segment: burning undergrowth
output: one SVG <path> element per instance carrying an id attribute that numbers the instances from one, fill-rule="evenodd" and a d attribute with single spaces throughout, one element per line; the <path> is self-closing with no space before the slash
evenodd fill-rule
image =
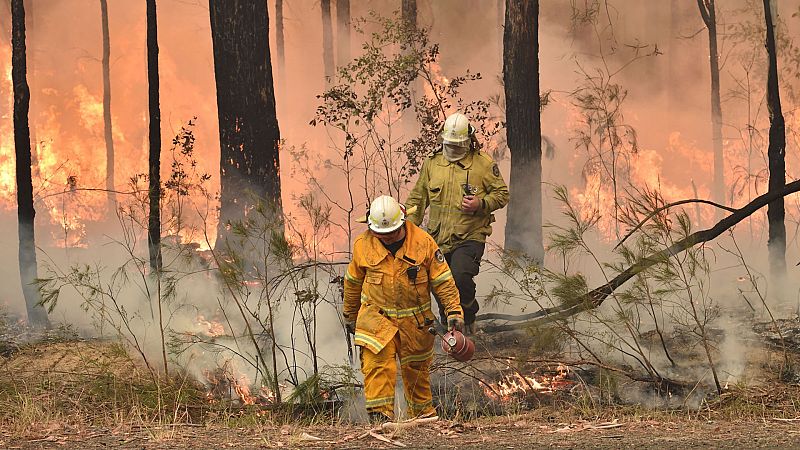
<path id="1" fill-rule="evenodd" d="M 554 369 L 549 366 L 543 366 L 536 369 L 531 374 L 523 374 L 508 365 L 509 373 L 505 373 L 499 381 L 492 383 L 483 382 L 485 395 L 492 400 L 506 402 L 516 397 L 523 398 L 532 395 L 552 394 L 561 391 L 568 391 L 579 383 L 577 379 L 571 379 L 571 370 L 562 364 L 557 364 Z"/>
<path id="2" fill-rule="evenodd" d="M 252 348 L 247 341 L 237 336 L 225 314 L 218 311 L 210 315 L 198 314 L 191 330 L 173 334 L 172 348 L 174 353 L 180 356 L 184 366 L 192 370 L 192 376 L 203 389 L 208 405 L 252 411 L 259 415 L 271 411 L 286 411 L 296 417 L 338 411 L 347 400 L 352 400 L 354 389 L 360 387 L 351 370 L 326 366 L 321 372 L 302 379 L 293 376 L 289 368 L 284 369 L 278 377 L 271 377 L 257 361 L 266 355 Z M 260 335 L 258 341 L 264 349 L 269 347 L 269 337 Z M 274 385 L 276 379 L 281 381 Z"/>
<path id="3" fill-rule="evenodd" d="M 237 370 L 232 360 L 228 360 L 220 367 L 213 369 L 204 369 L 203 374 L 205 378 L 205 383 L 207 391 L 206 396 L 210 402 L 227 401 L 233 401 L 243 405 L 250 405 L 267 406 L 276 404 L 276 394 L 264 385 L 255 391 L 254 385 L 248 377 Z"/>
<path id="4" fill-rule="evenodd" d="M 433 365 L 432 381 L 434 397 L 439 404 L 439 413 L 446 417 L 475 417 L 487 415 L 501 415 L 546 405 L 555 405 L 566 402 L 572 402 L 589 392 L 596 394 L 597 389 L 586 380 L 596 380 L 596 368 L 589 365 L 569 365 L 559 362 L 558 358 L 533 360 L 521 355 L 527 354 L 526 340 L 521 333 L 501 333 L 490 335 L 481 333 L 473 337 L 478 349 L 474 358 L 467 362 L 458 362 L 445 355 L 436 355 Z"/>
<path id="5" fill-rule="evenodd" d="M 684 333 L 664 333 L 667 347 L 682 347 L 682 351 L 672 353 L 676 365 L 664 364 L 654 356 L 661 349 L 660 342 L 649 342 L 640 337 L 641 350 L 651 356 L 652 364 L 660 364 L 650 373 L 639 366 L 634 358 L 620 358 L 612 349 L 584 348 L 569 336 L 561 336 L 558 345 L 553 344 L 532 353 L 530 341 L 538 337 L 554 339 L 559 333 L 550 335 L 542 327 L 535 333 L 518 331 L 512 332 L 480 333 L 474 337 L 477 349 L 475 357 L 467 363 L 457 362 L 442 354 L 434 359 L 433 390 L 441 414 L 446 417 L 471 417 L 512 414 L 544 407 L 559 409 L 579 409 L 585 412 L 598 411 L 605 407 L 636 406 L 656 410 L 663 409 L 696 410 L 718 396 L 709 370 L 702 343 L 697 336 L 688 336 Z M 763 350 L 734 358 L 717 357 L 717 352 L 730 352 L 742 342 L 736 337 L 742 333 L 740 324 L 738 332 L 709 328 L 707 334 L 713 341 L 715 360 L 723 384 L 722 394 L 729 392 L 741 383 L 763 383 L 776 380 L 782 359 L 780 350 Z M 743 361 L 743 366 L 732 364 L 734 359 Z"/>

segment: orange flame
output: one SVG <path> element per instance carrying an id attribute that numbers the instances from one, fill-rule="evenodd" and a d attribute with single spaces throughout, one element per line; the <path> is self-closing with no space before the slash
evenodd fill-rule
<path id="1" fill-rule="evenodd" d="M 259 390 L 257 395 L 253 395 L 252 390 L 252 383 L 247 375 L 240 373 L 232 360 L 228 360 L 222 366 L 212 370 L 204 370 L 204 375 L 206 379 L 207 392 L 206 397 L 210 402 L 214 402 L 225 399 L 238 400 L 243 405 L 270 404 L 276 400 L 276 396 L 267 386 L 262 386 Z"/>
<path id="2" fill-rule="evenodd" d="M 512 374 L 506 374 L 497 383 L 484 383 L 484 392 L 487 397 L 493 400 L 504 402 L 511 400 L 516 395 L 525 395 L 529 393 L 551 393 L 571 387 L 575 383 L 567 378 L 570 372 L 566 366 L 560 365 L 557 368 L 557 374 L 549 376 L 544 375 L 536 376 L 532 374 L 529 376 L 523 375 L 516 371 Z"/>
<path id="3" fill-rule="evenodd" d="M 197 318 L 196 323 L 203 329 L 203 333 L 210 337 L 214 337 L 221 336 L 225 334 L 225 330 L 223 324 L 219 322 L 206 320 L 203 315 L 198 315 Z"/>

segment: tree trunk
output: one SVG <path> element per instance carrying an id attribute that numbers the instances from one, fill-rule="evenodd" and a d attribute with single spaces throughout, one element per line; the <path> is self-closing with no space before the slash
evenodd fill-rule
<path id="1" fill-rule="evenodd" d="M 350 16 L 350 0 L 336 0 L 337 28 L 337 57 L 338 65 L 342 66 L 350 62 L 350 49 L 351 45 L 350 28 L 351 19 Z"/>
<path id="2" fill-rule="evenodd" d="M 149 97 L 149 202 L 148 241 L 150 268 L 154 271 L 161 270 L 162 262 L 160 246 L 160 163 L 161 141 L 159 93 L 158 45 L 156 0 L 147 0 L 147 53 Z"/>
<path id="3" fill-rule="evenodd" d="M 711 109 L 712 139 L 714 162 L 714 170 L 712 186 L 712 196 L 714 201 L 721 204 L 727 204 L 725 200 L 724 161 L 722 143 L 722 118 L 720 94 L 720 76 L 716 20 L 715 0 L 697 0 L 702 19 L 708 31 L 710 63 L 711 93 Z"/>
<path id="4" fill-rule="evenodd" d="M 785 152 L 786 142 L 784 117 L 782 113 L 778 80 L 777 57 L 772 6 L 769 0 L 763 0 L 766 25 L 766 45 L 768 56 L 767 103 L 770 120 L 768 152 L 769 175 L 768 192 L 775 192 L 781 189 L 785 183 Z M 780 280 L 786 276 L 786 266 L 785 255 L 786 247 L 785 212 L 784 201 L 782 197 L 769 203 L 767 214 L 768 220 L 768 250 L 770 262 L 770 272 L 773 277 Z"/>
<path id="5" fill-rule="evenodd" d="M 37 37 L 41 34 L 37 33 L 35 10 L 36 0 L 25 0 L 23 5 L 25 10 L 26 36 L 27 82 L 28 80 L 29 91 L 36 92 L 38 71 L 37 68 Z M 31 164 L 32 180 L 41 180 L 41 171 L 39 163 L 39 156 L 46 149 L 37 135 L 37 128 L 35 124 L 35 118 L 40 114 L 40 108 L 35 102 L 29 106 L 28 118 L 31 147 Z M 51 211 L 46 207 L 38 212 L 40 223 L 50 223 L 51 217 Z M 10 2 L 6 2 L 7 8 Z M 33 122 L 32 126 L 29 125 Z"/>
<path id="6" fill-rule="evenodd" d="M 417 28 L 417 19 L 418 13 L 417 8 L 417 4 L 416 0 L 402 0 L 401 15 L 403 21 L 407 23 L 413 28 Z"/>
<path id="7" fill-rule="evenodd" d="M 113 191 L 115 186 L 114 171 L 114 147 L 112 130 L 111 109 L 111 92 L 110 69 L 110 41 L 107 0 L 100 0 L 102 27 L 103 51 L 102 63 L 103 81 L 103 104 L 104 126 L 104 133 L 106 149 L 106 189 L 108 192 L 108 197 L 109 205 L 113 207 L 115 202 L 115 195 Z"/>
<path id="8" fill-rule="evenodd" d="M 217 248 L 226 232 L 226 224 L 242 220 L 253 203 L 253 195 L 266 201 L 277 215 L 281 216 L 281 195 L 279 153 L 280 133 L 277 119 L 270 51 L 268 39 L 268 14 L 265 1 L 247 0 L 209 0 L 214 60 L 221 151 L 220 178 L 221 187 L 220 214 Z"/>
<path id="9" fill-rule="evenodd" d="M 504 61 L 503 68 L 506 105 L 506 125 L 507 141 L 511 156 L 511 170 L 509 186 L 511 195 L 505 232 L 505 249 L 524 253 L 539 262 L 543 260 L 541 166 L 541 140 L 538 43 L 538 0 L 506 0 L 504 43 Z"/>
<path id="10" fill-rule="evenodd" d="M 46 310 L 40 305 L 41 297 L 34 284 L 38 276 L 34 226 L 35 215 L 31 167 L 31 147 L 28 117 L 30 102 L 30 90 L 27 82 L 25 12 L 22 0 L 12 0 L 11 5 L 12 27 L 12 78 L 14 102 L 13 118 L 16 166 L 19 246 L 19 266 L 22 292 L 25 299 L 29 325 L 48 327 L 49 321 Z"/>
<path id="11" fill-rule="evenodd" d="M 322 19 L 322 39 L 323 55 L 324 75 L 327 84 L 333 79 L 334 73 L 333 37 L 332 33 L 331 0 L 320 0 Z"/>

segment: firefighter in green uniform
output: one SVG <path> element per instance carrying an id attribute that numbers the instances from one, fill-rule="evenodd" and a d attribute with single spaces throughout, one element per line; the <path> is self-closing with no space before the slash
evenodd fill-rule
<path id="1" fill-rule="evenodd" d="M 441 136 L 442 144 L 436 152 L 424 161 L 417 181 L 406 202 L 408 208 L 416 206 L 416 210 L 408 219 L 418 225 L 422 222 L 426 209 L 430 208 L 427 230 L 442 250 L 453 274 L 460 296 L 467 331 L 474 334 L 475 328 L 474 323 L 479 306 L 475 298 L 476 286 L 473 279 L 478 273 L 485 246 L 486 237 L 492 233 L 493 212 L 505 206 L 509 199 L 509 190 L 500 173 L 497 165 L 489 155 L 480 151 L 474 129 L 465 115 L 456 112 L 446 119 Z"/>

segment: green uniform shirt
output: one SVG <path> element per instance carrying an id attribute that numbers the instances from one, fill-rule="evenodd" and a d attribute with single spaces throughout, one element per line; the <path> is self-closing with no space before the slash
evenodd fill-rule
<path id="1" fill-rule="evenodd" d="M 427 229 L 443 252 L 448 253 L 463 241 L 472 240 L 483 242 L 492 233 L 491 224 L 495 220 L 492 212 L 505 206 L 509 199 L 509 190 L 492 158 L 483 152 L 470 152 L 461 160 L 451 164 L 440 151 L 424 161 L 416 184 L 405 203 L 406 207 L 416 206 L 417 210 L 409 216 L 409 220 L 418 225 L 422 222 L 426 209 L 430 206 L 430 214 Z M 480 208 L 474 214 L 461 211 L 462 198 L 465 194 L 465 186 L 468 180 L 471 193 L 482 200 Z"/>

